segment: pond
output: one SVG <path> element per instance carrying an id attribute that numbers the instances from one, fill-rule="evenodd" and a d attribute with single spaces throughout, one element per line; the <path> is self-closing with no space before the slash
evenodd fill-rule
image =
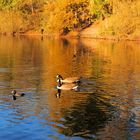
<path id="1" fill-rule="evenodd" d="M 78 39 L 55 39 L 51 38 L 34 36 L 30 37 L 23 36 L 19 37 L 11 37 L 1 36 L 0 39 L 0 139 L 9 140 L 13 140 L 17 139 L 22 140 L 54 140 L 58 139 L 63 140 L 82 140 L 86 139 L 115 140 L 136 140 L 140 138 L 140 49 L 139 42 L 119 42 L 88 39 L 76 40 Z M 60 74 L 64 77 L 82 76 L 82 80 L 79 86 L 80 91 L 66 90 L 68 91 L 61 90 L 60 98 L 56 98 L 57 91 L 56 88 L 57 84 L 56 79 L 56 74 Z M 13 100 L 11 92 L 14 88 L 18 92 L 24 92 L 25 96 Z"/>

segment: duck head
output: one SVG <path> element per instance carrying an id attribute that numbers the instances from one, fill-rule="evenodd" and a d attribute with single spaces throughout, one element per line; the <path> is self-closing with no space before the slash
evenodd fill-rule
<path id="1" fill-rule="evenodd" d="M 56 77 L 58 79 L 62 79 L 63 81 L 63 77 L 59 74 L 57 74 Z"/>
<path id="2" fill-rule="evenodd" d="M 14 95 L 16 95 L 16 90 L 12 90 L 11 93 Z"/>
<path id="3" fill-rule="evenodd" d="M 18 99 L 16 97 L 16 90 L 12 90 L 11 92 L 12 94 L 13 100 L 14 100 Z"/>

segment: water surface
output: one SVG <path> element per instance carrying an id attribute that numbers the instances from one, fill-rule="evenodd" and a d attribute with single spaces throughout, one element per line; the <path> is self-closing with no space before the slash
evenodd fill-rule
<path id="1" fill-rule="evenodd" d="M 99 139 L 104 140 L 138 140 L 140 137 L 140 58 L 140 47 L 138 42 L 115 42 L 94 40 L 90 39 L 78 40 L 51 39 L 36 37 L 0 37 L 0 139 L 9 140 L 13 140 L 17 139 L 22 140 L 52 140 L 60 139 L 69 140 Z M 71 91 L 61 91 L 61 95 L 60 98 L 56 98 L 56 85 L 57 85 L 55 77 L 59 72 L 63 77 L 76 76 L 81 76 L 83 77 L 79 92 Z M 14 101 L 10 93 L 12 89 L 16 89 L 19 92 L 25 92 L 26 95 Z"/>

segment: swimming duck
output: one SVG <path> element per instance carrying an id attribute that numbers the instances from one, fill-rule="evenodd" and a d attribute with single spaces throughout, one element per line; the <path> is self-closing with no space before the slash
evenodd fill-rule
<path id="1" fill-rule="evenodd" d="M 66 84 L 62 84 L 61 80 L 59 78 L 58 81 L 57 89 L 64 90 L 73 90 L 77 91 L 78 89 L 78 85 L 77 85 L 73 83 Z"/>
<path id="2" fill-rule="evenodd" d="M 16 100 L 16 97 L 24 96 L 26 94 L 22 93 L 17 93 L 16 90 L 12 90 L 11 93 L 13 94 L 12 97 L 13 95 L 13 100 Z"/>
<path id="3" fill-rule="evenodd" d="M 56 77 L 57 78 L 57 82 L 66 83 L 80 83 L 80 77 L 70 77 L 63 79 L 63 77 L 62 76 L 58 74 Z M 60 81 L 59 82 L 59 80 L 60 80 Z"/>

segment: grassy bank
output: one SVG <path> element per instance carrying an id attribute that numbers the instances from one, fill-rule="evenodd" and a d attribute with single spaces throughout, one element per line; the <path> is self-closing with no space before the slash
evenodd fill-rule
<path id="1" fill-rule="evenodd" d="M 68 34 L 70 36 L 86 37 L 103 38 L 117 38 L 119 39 L 124 38 L 134 39 L 132 38 L 139 39 L 140 37 L 140 4 L 139 0 L 97 0 L 62 0 L 64 1 L 56 0 L 53 1 L 49 0 L 8 0 L 10 1 L 0 0 L 0 34 L 34 34 L 55 35 L 59 35 L 64 36 Z"/>
<path id="2" fill-rule="evenodd" d="M 117 2 L 116 5 L 117 6 L 114 10 L 111 16 L 107 18 L 104 22 L 100 22 L 98 26 L 99 30 L 99 35 L 104 36 L 113 36 L 118 38 L 119 39 L 123 38 L 130 39 L 140 39 L 140 5 L 140 1 L 136 0 L 135 1 L 121 2 Z"/>

